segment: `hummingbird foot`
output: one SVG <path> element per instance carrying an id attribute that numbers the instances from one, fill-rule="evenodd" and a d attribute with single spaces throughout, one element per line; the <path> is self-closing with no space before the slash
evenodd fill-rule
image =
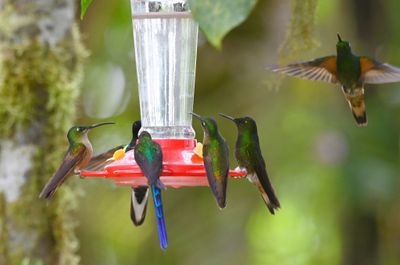
<path id="1" fill-rule="evenodd" d="M 233 170 L 235 171 L 242 172 L 246 174 L 247 175 L 248 174 L 246 169 L 243 167 L 238 166 Z"/>

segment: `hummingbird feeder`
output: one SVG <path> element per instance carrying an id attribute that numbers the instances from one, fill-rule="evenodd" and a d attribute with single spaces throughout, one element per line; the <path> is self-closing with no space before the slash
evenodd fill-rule
<path id="1" fill-rule="evenodd" d="M 142 130 L 148 131 L 154 140 L 160 144 L 163 152 L 163 170 L 160 178 L 164 185 L 175 187 L 192 186 L 207 186 L 208 183 L 202 157 L 195 152 L 196 144 L 195 133 L 191 125 L 194 99 L 195 76 L 198 36 L 198 25 L 193 19 L 186 0 L 160 0 L 156 1 L 142 0 L 131 0 L 135 54 L 139 93 Z M 147 185 L 147 181 L 134 159 L 134 150 L 127 152 L 123 158 L 108 165 L 101 171 L 82 171 L 80 176 L 89 177 L 104 177 L 112 180 L 118 185 L 136 186 Z M 231 170 L 230 175 L 234 177 L 244 177 L 244 172 Z"/>

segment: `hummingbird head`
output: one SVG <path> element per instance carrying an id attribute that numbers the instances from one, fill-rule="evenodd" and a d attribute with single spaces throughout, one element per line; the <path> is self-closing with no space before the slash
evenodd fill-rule
<path id="1" fill-rule="evenodd" d="M 139 120 L 135 121 L 132 125 L 132 135 L 137 138 L 139 133 L 139 131 L 141 128 L 141 120 Z"/>
<path id="2" fill-rule="evenodd" d="M 205 117 L 203 118 L 199 115 L 195 113 L 191 112 L 192 115 L 201 122 L 201 125 L 204 131 L 207 135 L 215 135 L 217 132 L 218 134 L 218 129 L 216 121 L 213 118 L 209 117 Z"/>
<path id="3" fill-rule="evenodd" d="M 80 140 L 84 137 L 86 137 L 88 132 L 92 129 L 103 125 L 114 124 L 116 124 L 113 122 L 102 122 L 104 123 L 99 123 L 88 126 L 74 126 L 68 130 L 67 137 L 70 143 L 72 143 Z"/>
<path id="4" fill-rule="evenodd" d="M 337 33 L 338 41 L 336 45 L 337 51 L 339 53 L 345 51 L 351 52 L 351 47 L 349 42 L 347 41 L 343 41 L 340 36 L 339 33 Z"/>
<path id="5" fill-rule="evenodd" d="M 256 123 L 252 118 L 247 116 L 245 117 L 240 118 L 236 118 L 226 115 L 222 113 L 219 113 L 219 115 L 225 118 L 232 120 L 237 126 L 239 130 L 240 131 L 244 131 L 244 130 L 252 132 L 257 132 L 257 128 Z"/>
<path id="6" fill-rule="evenodd" d="M 149 132 L 145 131 L 142 131 L 139 136 L 139 142 L 148 140 L 151 141 L 152 139 L 152 138 Z"/>

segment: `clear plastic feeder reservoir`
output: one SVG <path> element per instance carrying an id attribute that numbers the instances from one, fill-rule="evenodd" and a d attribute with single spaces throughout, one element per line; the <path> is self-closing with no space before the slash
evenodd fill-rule
<path id="1" fill-rule="evenodd" d="M 198 25 L 192 18 L 186 1 L 179 0 L 145 1 L 131 0 L 133 23 L 135 52 L 141 111 L 141 117 L 143 129 L 149 132 L 154 139 L 169 138 L 180 138 L 193 139 L 195 134 L 192 128 L 192 118 L 189 112 L 193 111 L 195 75 L 198 33 Z"/>
<path id="2" fill-rule="evenodd" d="M 196 146 L 195 133 L 192 127 L 192 117 L 189 113 L 193 111 L 195 74 L 198 33 L 198 24 L 193 20 L 186 0 L 161 0 L 157 1 L 141 0 L 131 0 L 135 53 L 140 103 L 142 130 L 146 130 L 151 134 L 153 139 L 161 145 L 163 153 L 163 171 L 160 179 L 165 185 L 174 187 L 189 186 L 204 186 L 208 185 L 206 174 L 201 155 L 195 154 L 194 150 Z M 94 176 L 110 178 L 118 184 L 132 186 L 147 185 L 147 181 L 134 159 L 133 151 L 128 151 L 123 158 L 106 166 L 103 171 L 95 172 L 82 171 L 81 176 Z M 229 175 L 238 177 L 243 176 L 244 172 L 231 171 Z"/>

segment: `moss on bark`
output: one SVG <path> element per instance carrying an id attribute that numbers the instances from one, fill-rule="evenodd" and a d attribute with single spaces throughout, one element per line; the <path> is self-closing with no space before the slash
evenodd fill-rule
<path id="1" fill-rule="evenodd" d="M 289 25 L 284 42 L 281 46 L 279 51 L 280 59 L 283 63 L 287 63 L 293 60 L 297 60 L 299 55 L 312 49 L 316 47 L 317 43 L 314 38 L 314 24 L 318 0 L 291 0 L 292 14 Z"/>
<path id="2" fill-rule="evenodd" d="M 74 233 L 75 222 L 73 218 L 73 212 L 77 205 L 75 188 L 68 185 L 61 190 L 50 204 L 37 199 L 39 193 L 44 184 L 55 171 L 65 151 L 66 141 L 65 133 L 73 123 L 76 113 L 76 102 L 83 73 L 82 66 L 86 53 L 82 45 L 78 28 L 74 22 L 57 25 L 53 18 L 52 11 L 65 12 L 67 17 L 75 13 L 74 0 L 49 1 L 48 6 L 43 5 L 43 1 L 31 1 L 27 4 L 20 0 L 2 2 L 0 12 L 0 83 L 0 139 L 12 141 L 15 146 L 29 145 L 34 147 L 35 153 L 32 157 L 32 166 L 24 176 L 25 182 L 20 188 L 20 195 L 16 201 L 6 201 L 7 211 L 0 211 L 0 221 L 1 236 L 11 235 L 0 245 L 0 261 L 7 258 L 10 265 L 17 264 L 28 261 L 32 264 L 38 263 L 49 264 L 72 265 L 79 263 L 79 257 L 75 254 L 79 244 Z"/>

